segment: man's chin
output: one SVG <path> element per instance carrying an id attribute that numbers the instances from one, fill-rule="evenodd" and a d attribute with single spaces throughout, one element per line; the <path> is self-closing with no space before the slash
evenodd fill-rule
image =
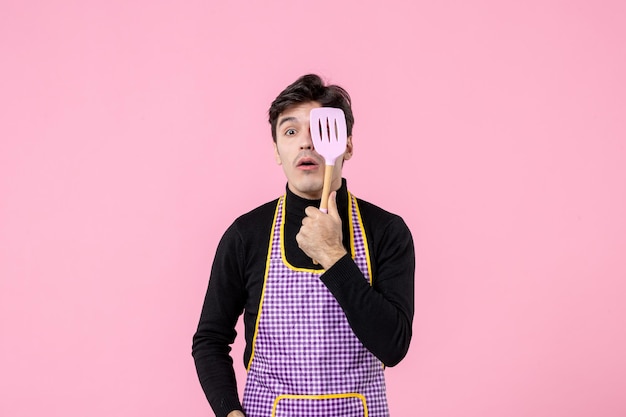
<path id="1" fill-rule="evenodd" d="M 309 184 L 303 183 L 305 184 L 299 183 L 301 184 L 289 184 L 290 190 L 295 194 L 301 197 L 313 200 L 320 199 L 322 192 L 323 184 Z"/>

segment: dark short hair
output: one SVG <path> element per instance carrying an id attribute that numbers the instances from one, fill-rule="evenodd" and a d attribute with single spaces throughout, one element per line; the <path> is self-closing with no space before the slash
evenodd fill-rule
<path id="1" fill-rule="evenodd" d="M 302 103 L 313 101 L 319 102 L 321 106 L 338 108 L 342 109 L 346 117 L 347 131 L 348 136 L 352 135 L 352 128 L 354 123 L 354 119 L 351 107 L 351 99 L 347 91 L 338 85 L 325 85 L 322 79 L 317 74 L 309 74 L 301 77 L 282 91 L 271 104 L 269 111 L 269 122 L 271 126 L 273 140 L 276 142 L 276 126 L 279 115 L 290 107 Z"/>

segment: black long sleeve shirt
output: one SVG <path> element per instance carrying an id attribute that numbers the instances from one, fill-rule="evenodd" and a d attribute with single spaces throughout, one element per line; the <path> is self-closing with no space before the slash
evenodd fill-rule
<path id="1" fill-rule="evenodd" d="M 246 344 L 243 361 L 246 367 L 250 358 L 254 331 L 263 284 L 268 246 L 277 199 L 257 208 L 235 220 L 222 237 L 217 249 L 197 331 L 193 338 L 192 352 L 200 382 L 207 398 L 217 417 L 224 417 L 232 410 L 241 409 L 230 350 L 236 336 L 235 325 L 243 311 Z M 387 366 L 394 366 L 406 355 L 411 338 L 414 307 L 414 280 L 415 260 L 412 236 L 404 221 L 399 217 L 363 200 L 357 199 L 369 247 L 372 273 L 371 286 L 350 256 L 346 255 L 319 277 L 340 304 L 355 334 L 364 346 Z M 284 235 L 285 254 L 289 263 L 299 268 L 320 269 L 298 246 L 295 237 L 300 228 L 308 206 L 318 207 L 320 202 L 299 197 L 287 189 L 285 207 L 286 211 Z M 337 195 L 337 206 L 342 220 L 344 247 L 351 254 L 348 224 L 348 193 L 344 179 Z"/>

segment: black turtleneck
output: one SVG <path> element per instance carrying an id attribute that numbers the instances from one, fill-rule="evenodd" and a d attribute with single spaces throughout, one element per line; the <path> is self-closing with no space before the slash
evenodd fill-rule
<path id="1" fill-rule="evenodd" d="M 263 283 L 268 246 L 277 199 L 261 206 L 238 218 L 227 230 L 219 243 L 214 260 L 209 283 L 197 331 L 193 338 L 193 353 L 199 378 L 204 391 L 217 417 L 225 417 L 231 410 L 242 409 L 239 400 L 229 345 L 234 341 L 236 333 L 234 329 L 239 316 L 243 312 L 244 318 L 246 346 L 244 354 L 244 366 L 248 363 Z M 401 218 L 365 201 L 357 199 L 369 246 L 372 271 L 372 285 L 370 285 L 349 255 L 345 256 L 319 277 L 340 304 L 355 334 L 364 345 L 387 366 L 395 366 L 406 354 L 412 334 L 415 259 L 411 234 Z M 287 188 L 285 204 L 285 253 L 289 263 L 300 268 L 321 269 L 299 248 L 295 239 L 308 206 L 319 207 L 319 200 L 310 200 L 297 196 Z M 348 195 L 345 179 L 337 193 L 337 206 L 343 225 L 344 245 L 349 254 Z"/>

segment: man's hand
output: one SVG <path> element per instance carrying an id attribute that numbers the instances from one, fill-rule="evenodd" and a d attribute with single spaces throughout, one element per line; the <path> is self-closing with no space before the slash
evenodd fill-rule
<path id="1" fill-rule="evenodd" d="M 321 212 L 318 208 L 312 207 L 307 207 L 305 211 L 306 215 L 302 222 L 302 226 L 296 237 L 297 242 L 299 246 L 307 255 L 320 264 L 326 269 L 328 269 L 347 253 L 343 245 L 342 232 L 342 222 L 337 209 L 336 200 L 336 192 L 332 192 L 329 197 L 328 206 L 328 214 Z"/>
<path id="2" fill-rule="evenodd" d="M 239 410 L 235 410 L 231 412 L 226 416 L 229 417 L 245 417 L 244 413 L 241 411 Z"/>

